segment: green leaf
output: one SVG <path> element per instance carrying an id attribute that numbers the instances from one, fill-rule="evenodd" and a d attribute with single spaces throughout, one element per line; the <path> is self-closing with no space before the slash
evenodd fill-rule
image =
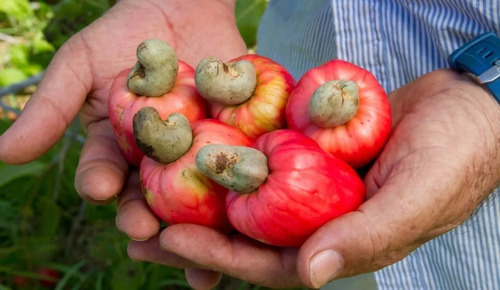
<path id="1" fill-rule="evenodd" d="M 0 119 L 0 134 L 2 134 L 11 126 L 12 122 L 11 120 L 5 119 Z M 0 167 L 2 166 L 0 162 Z"/>
<path id="2" fill-rule="evenodd" d="M 26 241 L 27 243 L 25 248 L 34 264 L 41 265 L 46 264 L 47 261 L 51 260 L 54 255 L 58 249 L 58 244 L 54 242 L 53 238 L 50 238 L 38 236 L 29 236 Z"/>
<path id="3" fill-rule="evenodd" d="M 2 0 L 2 2 L 0 6 L 0 12 L 4 12 L 4 13 L 13 17 L 18 20 L 23 20 L 33 15 L 33 11 L 28 0 Z"/>
<path id="4" fill-rule="evenodd" d="M 260 20 L 265 9 L 267 4 L 267 0 L 238 0 L 236 3 L 236 19 L 238 28 L 248 48 L 255 46 L 256 42 L 256 35 Z"/>
<path id="5" fill-rule="evenodd" d="M 119 264 L 115 264 L 113 269 L 112 278 L 112 290 L 133 289 L 140 289 L 145 281 L 145 277 L 143 269 L 141 263 L 134 263 L 129 260 L 122 260 Z"/>
<path id="6" fill-rule="evenodd" d="M 12 67 L 7 67 L 0 70 L 0 86 L 5 86 L 20 82 L 24 80 L 27 77 L 23 70 L 18 68 Z"/>
<path id="7" fill-rule="evenodd" d="M 52 19 L 54 16 L 54 11 L 53 13 L 52 8 L 49 4 L 39 1 L 38 2 L 38 10 L 37 8 L 34 12 L 36 17 L 41 21 L 45 23 Z"/>
<path id="8" fill-rule="evenodd" d="M 52 53 L 54 51 L 54 47 L 48 42 L 44 39 L 42 33 L 38 33 L 36 37 L 28 45 L 23 43 L 11 45 L 8 52 L 10 56 L 10 64 L 9 68 L 17 69 L 22 72 L 24 76 L 29 76 L 34 75 L 43 70 L 43 66 L 39 63 L 37 63 L 33 56 L 37 56 L 43 53 Z M 17 82 L 21 75 L 18 71 L 5 72 L 10 74 L 6 77 L 8 82 Z M 13 80 L 10 79 L 13 77 Z"/>
<path id="9" fill-rule="evenodd" d="M 34 53 L 51 52 L 55 51 L 54 50 L 54 46 L 44 39 L 35 39 L 32 43 L 34 51 Z"/>
<path id="10" fill-rule="evenodd" d="M 4 230 L 13 228 L 18 226 L 13 222 L 17 217 L 19 210 L 10 200 L 5 200 L 7 199 L 0 198 L 0 210 L 1 214 L 0 223 L 0 231 L 2 234 L 7 234 L 7 231 L 4 231 Z M 1 249 L 2 251 L 1 246 L 0 249 L 0 257 L 1 255 Z"/>
<path id="11" fill-rule="evenodd" d="M 22 67 L 21 69 L 25 75 L 30 76 L 36 75 L 36 74 L 40 72 L 43 68 L 40 64 L 35 63 L 31 63 L 27 65 Z"/>
<path id="12" fill-rule="evenodd" d="M 64 275 L 58 283 L 55 290 L 66 289 L 65 286 L 66 287 L 70 278 L 78 274 L 80 268 L 86 264 L 88 262 L 84 260 L 85 261 L 80 261 L 80 262 L 72 266 Z"/>
<path id="13" fill-rule="evenodd" d="M 12 181 L 20 177 L 29 175 L 33 176 L 37 176 L 41 174 L 47 165 L 41 162 L 35 161 L 30 163 L 22 165 L 8 165 L 0 162 L 0 186 L 3 186 Z"/>
<path id="14" fill-rule="evenodd" d="M 28 64 L 29 53 L 29 49 L 25 44 L 21 43 L 19 44 L 15 44 L 10 46 L 9 48 L 10 62 L 15 66 L 19 68 L 20 67 Z"/>
<path id="15" fill-rule="evenodd" d="M 59 208 L 54 202 L 49 199 L 45 199 L 43 202 L 43 206 L 44 210 L 42 213 L 40 221 L 41 221 L 40 227 L 36 230 L 43 236 L 52 237 L 55 235 L 58 228 L 59 223 L 61 214 L 61 210 Z"/>
<path id="16" fill-rule="evenodd" d="M 54 12 L 56 16 L 62 19 L 73 19 L 83 14 L 82 11 L 84 2 L 74 1 L 62 1 L 55 7 Z"/>

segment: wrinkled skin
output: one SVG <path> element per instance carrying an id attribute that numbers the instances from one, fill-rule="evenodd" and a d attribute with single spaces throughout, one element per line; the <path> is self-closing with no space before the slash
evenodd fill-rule
<path id="1" fill-rule="evenodd" d="M 0 137 L 0 161 L 16 164 L 30 161 L 44 153 L 62 136 L 63 131 L 80 110 L 88 138 L 81 155 L 75 185 L 82 197 L 94 203 L 105 203 L 119 193 L 117 227 L 134 240 L 129 247 L 129 257 L 186 269 L 186 280 L 197 290 L 217 285 L 222 273 L 259 284 L 276 287 L 302 284 L 316 288 L 330 278 L 341 277 L 378 269 L 402 258 L 424 242 L 456 226 L 463 221 L 500 181 L 500 139 L 500 106 L 481 88 L 459 75 L 446 71 L 434 72 L 390 94 L 393 112 L 393 132 L 386 147 L 366 177 L 368 193 L 371 197 L 359 210 L 328 223 L 311 237 L 301 248 L 270 248 L 237 235 L 228 237 L 206 227 L 193 225 L 173 225 L 159 233 L 160 225 L 149 209 L 141 193 L 137 173 L 128 174 L 128 166 L 120 154 L 106 115 L 106 105 L 109 86 L 115 74 L 134 63 L 136 43 L 144 38 L 161 37 L 173 44 L 180 57 L 192 65 L 210 55 L 226 60 L 245 54 L 245 47 L 235 28 L 232 1 L 199 1 L 193 6 L 190 1 L 147 1 L 121 0 L 108 13 L 68 41 L 55 57 L 37 91 L 22 115 L 10 129 Z M 343 258 L 342 269 L 335 271 L 335 264 L 325 265 L 320 271 L 310 270 L 311 258 L 324 249 L 335 249 Z M 110 31 L 114 31 L 113 42 L 108 41 Z"/>
<path id="2" fill-rule="evenodd" d="M 191 269 L 197 267 L 211 270 L 200 276 L 200 270 L 187 270 L 191 285 L 197 285 L 201 288 L 209 287 L 220 278 L 219 272 L 258 284 L 273 287 L 296 286 L 319 287 L 329 280 L 377 270 L 401 259 L 427 241 L 454 228 L 468 218 L 478 204 L 487 197 L 500 182 L 500 139 L 500 107 L 488 93 L 466 78 L 448 70 L 440 70 L 422 77 L 390 94 L 389 98 L 393 109 L 393 132 L 385 148 L 365 178 L 369 199 L 356 211 L 329 222 L 309 238 L 301 248 L 278 248 L 268 247 L 238 235 L 227 237 L 207 228 L 191 225 L 177 225 L 166 228 L 160 234 L 145 242 L 132 242 L 129 247 L 129 255 L 134 259 Z M 132 211 L 131 206 L 126 210 L 123 206 L 118 213 L 119 227 L 126 232 L 134 233 L 130 222 Z M 318 253 L 330 249 L 341 257 L 339 264 L 329 257 L 323 265 L 313 263 L 327 256 Z M 129 192 L 122 198 L 122 205 L 127 204 L 137 193 Z M 215 245 L 207 250 L 203 245 L 209 244 Z M 191 239 L 193 232 L 197 232 L 197 239 Z M 134 219 L 141 218 L 138 211 Z M 160 251 L 159 244 L 165 252 Z"/>
<path id="3" fill-rule="evenodd" d="M 76 189 L 85 200 L 99 204 L 106 203 L 114 199 L 121 191 L 128 175 L 128 165 L 120 155 L 107 115 L 107 103 L 110 86 L 115 75 L 124 69 L 132 67 L 136 61 L 136 46 L 144 40 L 151 38 L 160 38 L 171 44 L 177 53 L 178 57 L 194 67 L 202 59 L 210 55 L 226 61 L 246 53 L 246 47 L 237 30 L 234 17 L 234 1 L 225 0 L 213 1 L 201 1 L 194 6 L 188 1 L 176 0 L 172 1 L 156 0 L 145 1 L 121 0 L 103 16 L 74 36 L 59 50 L 50 64 L 35 94 L 26 107 L 24 113 L 0 139 L 0 160 L 7 163 L 16 164 L 26 163 L 42 155 L 61 138 L 65 129 L 80 111 L 83 128 L 87 131 L 87 140 L 82 151 L 75 182 Z"/>
<path id="4" fill-rule="evenodd" d="M 75 180 L 75 188 L 83 199 L 93 204 L 108 204 L 123 192 L 137 191 L 140 187 L 134 178 L 130 178 L 129 166 L 119 151 L 107 114 L 107 106 L 109 91 L 113 79 L 120 71 L 133 66 L 136 61 L 136 47 L 141 41 L 151 38 L 160 38 L 171 44 L 178 54 L 178 58 L 183 60 L 193 67 L 204 58 L 211 56 L 227 61 L 246 53 L 246 46 L 238 31 L 234 16 L 234 0 L 199 1 L 193 6 L 191 1 L 179 0 L 150 0 L 146 1 L 128 0 L 118 0 L 116 4 L 101 17 L 66 42 L 56 53 L 35 93 L 16 122 L 0 138 L 0 161 L 11 164 L 22 164 L 32 161 L 50 149 L 63 136 L 64 131 L 79 113 L 87 136 L 80 158 Z M 159 226 L 158 220 L 147 208 L 142 197 L 126 204 L 123 208 L 132 210 L 143 219 L 136 221 L 139 232 L 128 233 L 133 240 L 156 234 Z M 205 283 L 211 279 L 210 274 L 193 270 L 194 280 Z"/>

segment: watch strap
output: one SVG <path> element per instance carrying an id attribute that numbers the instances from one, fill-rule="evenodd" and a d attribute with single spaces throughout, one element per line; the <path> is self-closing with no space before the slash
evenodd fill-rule
<path id="1" fill-rule="evenodd" d="M 476 80 L 487 88 L 498 102 L 500 103 L 500 39 L 494 32 L 488 32 L 480 35 L 451 54 L 448 59 L 450 66 L 455 70 L 468 72 L 473 75 Z"/>

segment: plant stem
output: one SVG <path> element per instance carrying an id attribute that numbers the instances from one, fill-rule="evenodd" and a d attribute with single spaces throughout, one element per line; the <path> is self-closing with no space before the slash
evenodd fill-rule
<path id="1" fill-rule="evenodd" d="M 29 86 L 38 84 L 42 78 L 44 74 L 45 71 L 43 71 L 38 74 L 34 76 L 28 78 L 23 81 L 1 88 L 0 89 L 0 97 L 9 94 L 14 94 L 24 89 Z"/>

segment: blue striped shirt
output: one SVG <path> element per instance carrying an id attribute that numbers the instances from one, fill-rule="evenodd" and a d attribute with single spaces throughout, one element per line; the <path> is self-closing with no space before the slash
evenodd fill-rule
<path id="1" fill-rule="evenodd" d="M 447 56 L 456 48 L 483 32 L 494 31 L 500 35 L 500 0 L 387 0 L 383 1 L 355 0 L 271 0 L 261 22 L 258 35 L 258 53 L 272 58 L 284 65 L 298 79 L 308 69 L 319 65 L 333 58 L 348 60 L 371 71 L 389 92 L 430 71 L 447 67 Z M 375 273 L 378 289 L 500 289 L 500 190 L 496 189 L 476 210 L 474 214 L 460 226 L 426 243 L 404 259 Z"/>

